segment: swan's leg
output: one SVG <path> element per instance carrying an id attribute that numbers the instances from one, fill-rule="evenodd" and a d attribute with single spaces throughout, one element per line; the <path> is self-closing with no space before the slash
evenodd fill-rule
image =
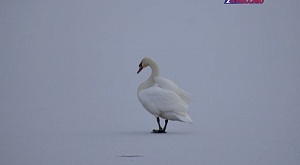
<path id="1" fill-rule="evenodd" d="M 160 124 L 160 120 L 158 116 L 157 118 L 157 122 L 159 127 L 159 130 L 157 130 L 153 129 L 153 133 L 166 133 L 165 130 L 163 130 Z M 165 126 L 166 126 L 166 125 L 165 124 Z"/>
<path id="2" fill-rule="evenodd" d="M 165 125 L 163 129 L 163 132 L 165 132 L 168 122 L 167 118 L 165 121 Z"/>
<path id="3" fill-rule="evenodd" d="M 163 129 L 162 128 L 160 124 L 160 120 L 158 116 L 157 118 L 157 122 L 159 127 L 159 131 Z"/>

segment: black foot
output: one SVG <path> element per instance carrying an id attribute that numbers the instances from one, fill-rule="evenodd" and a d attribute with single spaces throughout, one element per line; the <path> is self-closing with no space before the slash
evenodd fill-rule
<path id="1" fill-rule="evenodd" d="M 161 129 L 162 130 L 157 130 L 153 129 L 152 133 L 168 133 L 166 131 Z"/>

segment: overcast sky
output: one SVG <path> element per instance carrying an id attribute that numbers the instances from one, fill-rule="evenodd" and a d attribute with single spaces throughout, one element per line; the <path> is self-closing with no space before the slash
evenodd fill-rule
<path id="1" fill-rule="evenodd" d="M 224 5 L 224 0 L 205 1 L 195 0 L 130 0 L 44 1 L 31 0 L 25 1 L 7 1 L 0 1 L 0 164 L 99 164 L 103 163 L 110 164 L 153 164 L 151 160 L 158 159 L 165 163 L 198 164 L 281 164 L 298 165 L 300 161 L 300 46 L 300 1 L 294 0 L 287 1 L 267 0 L 261 5 Z M 145 56 L 153 57 L 159 65 L 162 76 L 172 80 L 192 95 L 190 114 L 195 123 L 191 125 L 177 122 L 170 122 L 167 135 L 157 136 L 149 133 L 152 129 L 157 127 L 155 120 L 140 104 L 136 96 L 137 86 L 149 76 L 151 69 L 146 69 L 137 76 L 136 72 L 140 61 Z M 136 154 L 139 158 L 120 159 L 117 155 Z M 153 144 L 167 147 L 155 148 Z"/>

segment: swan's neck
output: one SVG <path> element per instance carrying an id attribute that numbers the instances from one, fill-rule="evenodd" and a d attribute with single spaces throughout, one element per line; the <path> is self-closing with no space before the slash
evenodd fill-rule
<path id="1" fill-rule="evenodd" d="M 157 62 L 151 61 L 151 63 L 149 65 L 152 71 L 152 72 L 149 78 L 147 79 L 153 79 L 154 82 L 154 78 L 159 76 L 160 72 L 159 74 L 159 68 L 157 64 L 155 63 Z"/>
<path id="2" fill-rule="evenodd" d="M 157 64 L 153 61 L 152 60 L 149 64 L 150 68 L 151 68 L 152 72 L 148 79 L 140 85 L 139 89 L 145 89 L 155 85 L 155 81 L 154 78 L 159 76 L 160 72 L 159 74 L 159 69 Z"/>

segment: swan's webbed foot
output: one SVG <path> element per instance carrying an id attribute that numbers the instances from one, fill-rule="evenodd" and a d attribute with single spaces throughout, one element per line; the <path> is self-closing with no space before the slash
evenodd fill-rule
<path id="1" fill-rule="evenodd" d="M 165 125 L 163 129 L 160 124 L 160 120 L 158 116 L 157 118 L 157 121 L 159 128 L 158 130 L 153 129 L 152 133 L 166 133 L 165 129 L 166 131 L 166 127 L 168 123 L 168 120 L 165 120 Z"/>
<path id="2" fill-rule="evenodd" d="M 167 133 L 165 130 L 161 129 L 158 130 L 154 129 L 153 128 L 152 133 Z"/>

